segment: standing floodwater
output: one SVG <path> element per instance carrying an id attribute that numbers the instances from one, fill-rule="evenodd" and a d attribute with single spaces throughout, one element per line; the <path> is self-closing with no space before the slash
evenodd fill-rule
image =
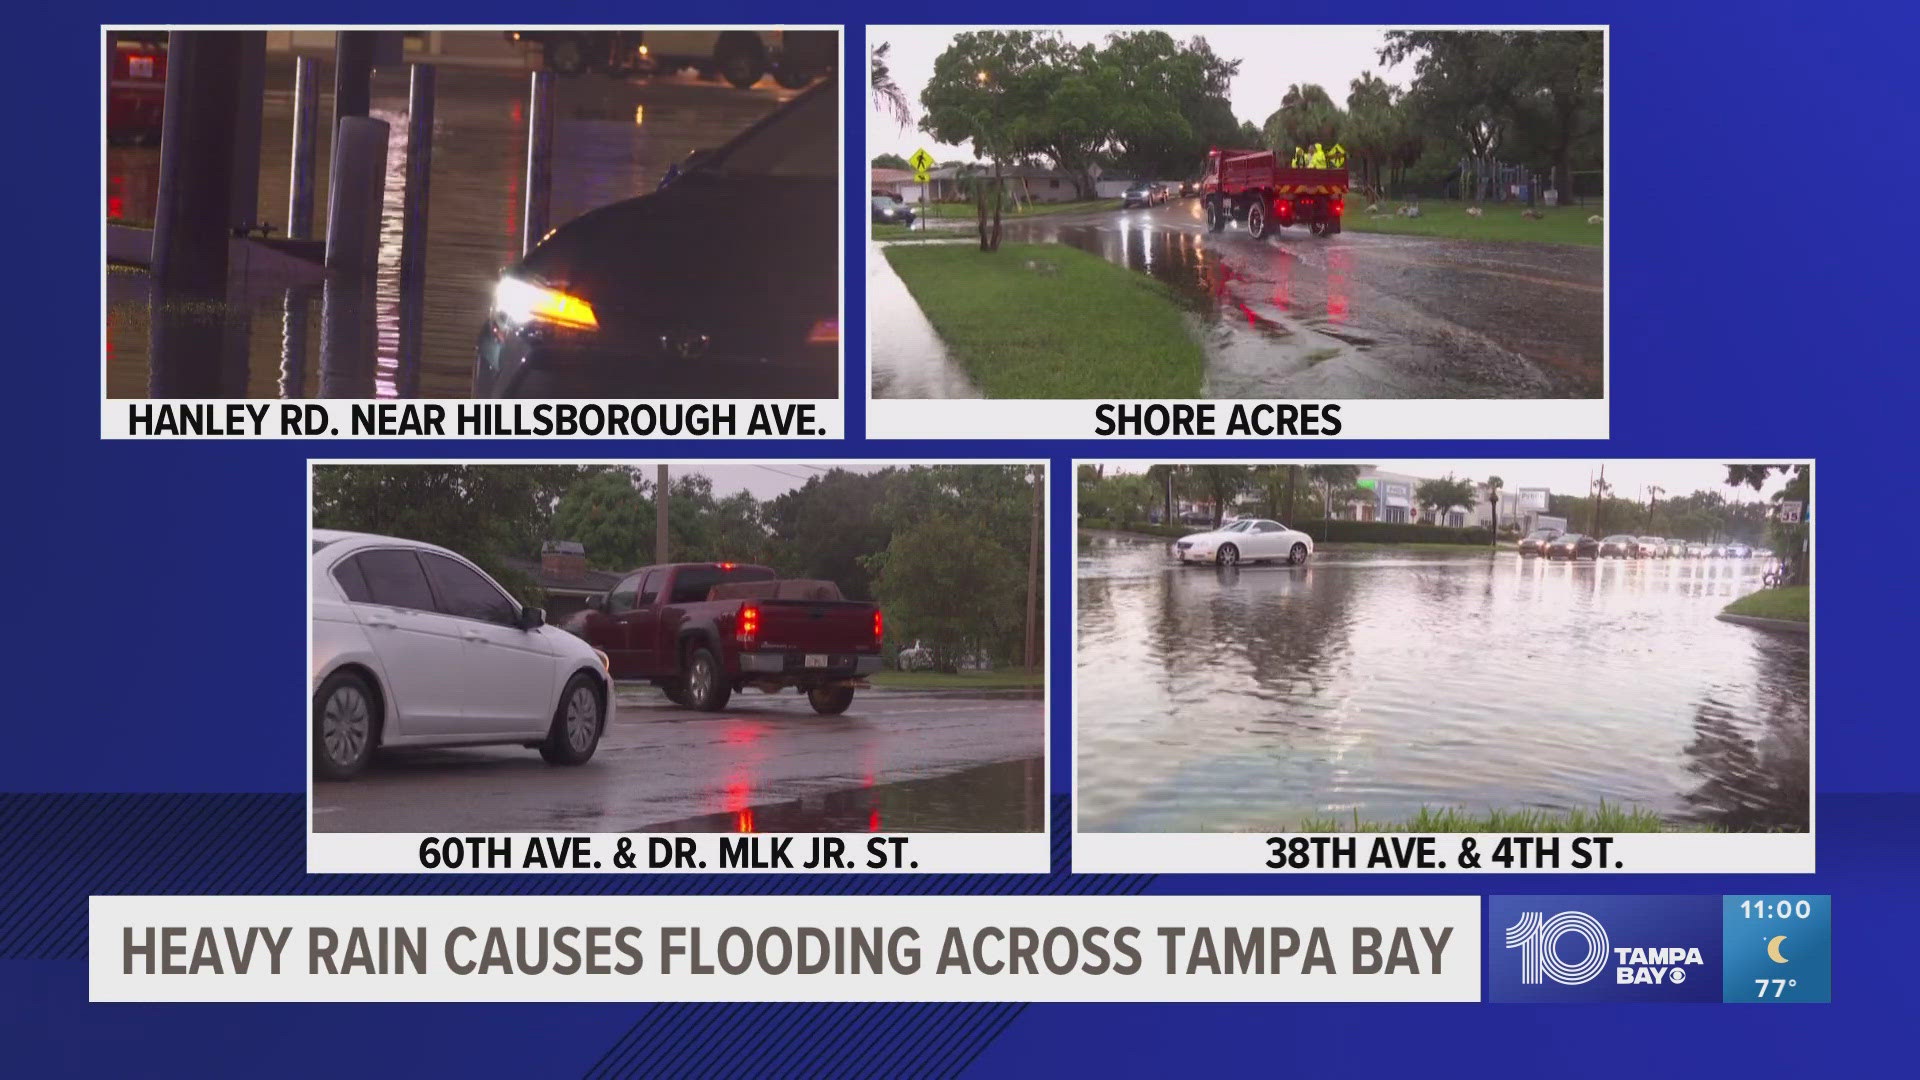
<path id="1" fill-rule="evenodd" d="M 1801 831 L 1809 827 L 1810 648 L 1807 637 L 1777 635 L 1715 620 L 1728 602 L 1761 587 L 1762 559 L 1548 562 L 1511 553 L 1323 552 L 1303 568 L 1249 566 L 1235 571 L 1171 565 L 1163 542 L 1093 533 L 1080 541 L 1076 699 L 1079 827 L 1089 831 L 1281 831 L 1311 820 L 1402 822 L 1423 809 L 1591 811 L 1601 803 L 1656 812 L 1676 827 Z"/>

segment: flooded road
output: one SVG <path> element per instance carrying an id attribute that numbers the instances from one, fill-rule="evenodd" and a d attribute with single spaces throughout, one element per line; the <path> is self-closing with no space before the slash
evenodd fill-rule
<path id="1" fill-rule="evenodd" d="M 1200 199 L 1183 199 L 1161 207 L 1040 217 L 1006 223 L 1006 241 L 1065 243 L 1162 280 L 1190 306 L 1207 359 L 1205 398 L 1594 398 L 1603 396 L 1604 327 L 1603 254 L 1599 247 L 1450 240 L 1347 232 L 1323 240 L 1296 226 L 1256 241 L 1237 223 L 1218 235 L 1207 233 Z"/>
<path id="2" fill-rule="evenodd" d="M 373 79 L 372 116 L 391 125 L 379 276 L 369 296 L 262 282 L 232 291 L 226 308 L 205 313 L 220 325 L 221 357 L 153 355 L 150 283 L 146 272 L 114 269 L 107 272 L 107 396 L 307 397 L 315 395 L 465 397 L 471 393 L 473 355 L 498 270 L 518 257 L 523 213 L 528 73 L 440 65 L 437 90 L 424 302 L 423 360 L 418 371 L 399 371 L 399 250 L 406 155 L 407 68 L 380 68 Z M 666 168 L 696 149 L 713 149 L 793 96 L 769 78 L 747 91 L 686 76 L 630 81 L 590 75 L 556 80 L 551 223 L 556 226 L 599 206 L 655 190 Z M 268 60 L 257 219 L 286 229 L 294 72 L 290 57 L 275 53 Z M 150 225 L 160 169 L 158 148 L 111 146 L 106 151 L 108 217 Z M 324 237 L 332 122 L 332 64 L 323 58 L 319 162 L 316 170 L 315 235 Z"/>
<path id="3" fill-rule="evenodd" d="M 654 687 L 621 685 L 615 718 L 592 761 L 578 768 L 555 769 L 525 748 L 503 747 L 408 751 L 382 755 L 360 780 L 314 787 L 314 830 L 322 832 L 399 831 L 1042 831 L 1045 819 L 1044 710 L 1040 697 L 1029 694 L 984 695 L 861 690 L 846 715 L 819 717 L 799 695 L 742 694 L 722 713 L 706 713 L 675 707 Z"/>
<path id="4" fill-rule="evenodd" d="M 1655 811 L 1672 824 L 1804 832 L 1809 822 L 1809 640 L 1717 622 L 1715 616 L 1730 600 L 1760 588 L 1764 559 L 1549 562 L 1511 554 L 1432 555 L 1424 551 L 1319 552 L 1306 567 L 1250 567 L 1232 571 L 1170 565 L 1163 543 L 1111 534 L 1082 534 L 1079 555 L 1076 699 L 1080 828 L 1092 831 L 1281 831 L 1310 817 L 1402 822 L 1424 808 L 1594 810 L 1600 802 Z"/>
<path id="5" fill-rule="evenodd" d="M 946 348 L 904 284 L 886 260 L 884 244 L 868 244 L 868 302 L 871 315 L 872 398 L 981 398 L 982 393 Z"/>

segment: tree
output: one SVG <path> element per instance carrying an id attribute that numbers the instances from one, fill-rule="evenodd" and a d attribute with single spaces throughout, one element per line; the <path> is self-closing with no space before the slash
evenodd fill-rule
<path id="1" fill-rule="evenodd" d="M 1810 584 L 1811 570 L 1808 549 L 1812 511 L 1811 496 L 1811 464 L 1727 465 L 1727 486 L 1745 486 L 1757 491 L 1761 490 L 1773 472 L 1788 473 L 1788 481 L 1771 499 L 1772 503 L 1797 502 L 1802 504 L 1801 520 L 1797 522 L 1779 522 L 1777 512 L 1768 514 L 1767 533 L 1769 544 L 1788 565 L 1788 583 L 1801 586 Z"/>
<path id="2" fill-rule="evenodd" d="M 578 479 L 602 473 L 602 467 L 509 465 L 318 465 L 313 472 L 313 520 L 316 527 L 390 535 L 434 544 L 459 552 L 489 572 L 520 597 L 537 602 L 538 592 L 527 578 L 504 561 L 509 557 L 531 557 L 545 539 L 566 539 L 549 535 L 549 515 L 559 491 Z"/>
<path id="3" fill-rule="evenodd" d="M 1465 479 L 1457 479 L 1450 474 L 1445 478 L 1422 481 L 1416 488 L 1415 499 L 1431 519 L 1437 519 L 1442 512 L 1457 507 L 1470 507 L 1477 498 L 1472 482 Z"/>
<path id="4" fill-rule="evenodd" d="M 1289 86 L 1279 109 L 1268 117 L 1264 129 L 1267 145 L 1285 160 L 1296 147 L 1310 149 L 1316 142 L 1330 148 L 1340 137 L 1346 117 L 1324 88 L 1317 84 L 1296 84 Z"/>
<path id="5" fill-rule="evenodd" d="M 892 78 L 886 60 L 891 43 L 883 42 L 874 48 L 870 56 L 870 83 L 875 107 L 890 115 L 903 131 L 912 121 L 911 110 L 906 94 Z"/>
<path id="6" fill-rule="evenodd" d="M 1361 467 L 1356 465 L 1321 464 L 1308 466 L 1306 471 L 1311 484 L 1319 489 L 1321 494 L 1323 517 L 1329 519 L 1334 518 L 1334 503 L 1336 494 L 1344 495 L 1354 490 L 1361 473 Z"/>
<path id="7" fill-rule="evenodd" d="M 910 163 L 902 156 L 892 153 L 884 153 L 872 158 L 871 167 L 877 169 L 907 170 L 911 168 Z"/>
<path id="8" fill-rule="evenodd" d="M 1491 515 L 1492 531 L 1491 543 L 1497 546 L 1499 531 L 1499 496 L 1505 482 L 1499 475 L 1494 475 L 1487 478 L 1486 485 Z"/>
<path id="9" fill-rule="evenodd" d="M 809 478 L 804 485 L 766 502 L 761 515 L 770 532 L 769 546 L 777 565 L 798 576 L 836 581 L 848 599 L 871 599 L 874 595 L 870 571 L 862 558 L 885 550 L 893 534 L 892 526 L 880 513 L 898 470 L 864 473 L 835 469 Z"/>
<path id="10" fill-rule="evenodd" d="M 1071 68 L 1073 51 L 1051 32 L 1018 30 L 962 32 L 935 61 L 935 72 L 920 96 L 924 114 L 918 126 L 942 144 L 971 143 L 976 158 L 991 162 L 990 183 L 974 185 L 980 249 L 984 252 L 998 251 L 1005 194 L 1004 168 L 1030 159 L 1051 135 L 1056 163 L 1067 169 L 1081 156 L 1090 164 L 1092 151 L 1104 131 L 1096 124 L 1082 125 L 1078 131 L 1055 123 L 1054 100 Z"/>
<path id="11" fill-rule="evenodd" d="M 1246 488 L 1252 476 L 1250 466 L 1207 464 L 1188 467 L 1213 507 L 1212 519 L 1216 527 L 1221 523 L 1229 506 Z"/>

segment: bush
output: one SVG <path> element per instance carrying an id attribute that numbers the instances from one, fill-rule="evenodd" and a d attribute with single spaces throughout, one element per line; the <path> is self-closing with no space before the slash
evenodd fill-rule
<path id="1" fill-rule="evenodd" d="M 1483 527 L 1454 528 L 1440 525 L 1336 520 L 1322 520 L 1296 523 L 1292 526 L 1309 534 L 1318 543 L 1436 543 L 1486 547 L 1492 544 L 1490 529 Z"/>

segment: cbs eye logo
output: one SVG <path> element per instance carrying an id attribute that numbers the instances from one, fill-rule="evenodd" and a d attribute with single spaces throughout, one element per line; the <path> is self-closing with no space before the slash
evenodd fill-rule
<path id="1" fill-rule="evenodd" d="M 1506 948 L 1520 950 L 1522 985 L 1540 985 L 1544 977 L 1566 986 L 1577 986 L 1593 981 L 1606 966 L 1609 955 L 1609 940 L 1604 925 L 1584 911 L 1565 911 L 1545 919 L 1541 912 L 1523 912 L 1516 923 L 1505 931 Z M 1558 949 L 1559 942 L 1570 934 L 1584 939 L 1587 955 L 1576 964 L 1561 959 Z"/>

